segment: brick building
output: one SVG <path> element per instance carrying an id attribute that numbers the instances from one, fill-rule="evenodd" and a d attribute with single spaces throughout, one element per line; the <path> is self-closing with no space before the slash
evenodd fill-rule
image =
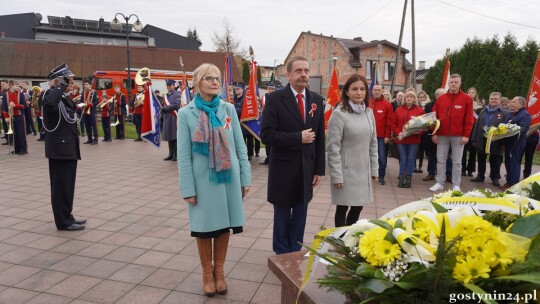
<path id="1" fill-rule="evenodd" d="M 302 32 L 284 61 L 286 64 L 292 56 L 302 56 L 308 59 L 310 66 L 310 75 L 311 89 L 326 96 L 332 70 L 333 62 L 332 58 L 337 57 L 336 65 L 339 77 L 339 83 L 343 84 L 352 74 L 359 74 L 365 76 L 371 82 L 373 64 L 380 62 L 380 73 L 383 86 L 390 90 L 393 73 L 397 73 L 394 89 L 395 92 L 404 90 L 410 82 L 410 77 L 412 70 L 412 66 L 404 56 L 410 51 L 402 47 L 396 70 L 395 64 L 397 45 L 386 40 L 363 41 L 361 37 L 350 39 L 339 38 L 315 34 L 309 32 Z M 280 65 L 277 74 L 282 83 L 286 83 L 285 73 L 286 65 Z M 378 53 L 378 45 L 382 46 L 380 59 Z"/>

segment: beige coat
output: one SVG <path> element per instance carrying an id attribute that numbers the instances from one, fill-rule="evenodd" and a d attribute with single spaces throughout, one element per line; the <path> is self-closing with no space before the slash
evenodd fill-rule
<path id="1" fill-rule="evenodd" d="M 327 148 L 327 162 L 330 169 L 332 204 L 351 206 L 362 206 L 370 203 L 373 199 L 371 176 L 378 176 L 378 151 L 375 124 L 373 112 L 370 108 L 366 108 L 364 113 L 350 113 L 342 111 L 340 106 L 333 111 L 328 125 Z M 344 187 L 338 189 L 333 185 L 339 183 L 344 183 Z"/>

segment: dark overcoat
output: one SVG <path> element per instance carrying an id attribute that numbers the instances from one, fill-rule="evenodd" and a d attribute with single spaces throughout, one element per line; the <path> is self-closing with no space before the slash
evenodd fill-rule
<path id="1" fill-rule="evenodd" d="M 486 154 L 485 151 L 487 138 L 484 135 L 485 131 L 484 128 L 488 113 L 486 109 L 482 109 L 474 126 L 473 129 L 470 140 L 475 143 L 475 146 L 478 152 L 479 153 Z M 491 114 L 490 120 L 487 125 L 489 127 L 493 126 L 496 127 L 503 122 L 506 116 L 510 112 L 500 107 Z M 492 141 L 490 147 L 490 154 L 500 156 L 498 155 L 502 155 L 501 142 L 500 140 L 496 141 Z"/>
<path id="2" fill-rule="evenodd" d="M 300 202 L 309 203 L 313 195 L 312 183 L 314 175 L 325 175 L 325 142 L 323 97 L 306 89 L 305 124 L 302 120 L 296 99 L 289 84 L 287 86 L 268 95 L 261 126 L 261 138 L 264 144 L 272 146 L 269 161 L 268 190 L 267 198 L 270 203 L 284 207 L 291 206 Z M 302 144 L 302 131 L 311 128 L 315 135 L 315 141 L 309 144 Z"/>
<path id="3" fill-rule="evenodd" d="M 50 159 L 75 160 L 80 160 L 79 138 L 77 132 L 77 122 L 73 123 L 67 122 L 60 111 L 59 103 L 63 104 L 69 118 L 73 118 L 76 114 L 76 108 L 74 103 L 64 91 L 65 87 L 61 85 L 52 88 L 44 93 L 42 104 L 43 112 L 42 111 L 44 127 L 50 130 L 56 129 L 52 132 L 47 132 L 45 139 L 45 156 Z"/>
<path id="4" fill-rule="evenodd" d="M 163 123 L 162 140 L 167 141 L 172 141 L 177 139 L 177 116 L 173 112 L 178 110 L 180 106 L 181 98 L 179 92 L 175 91 L 167 92 L 166 96 L 169 103 L 168 106 L 163 105 Z"/>

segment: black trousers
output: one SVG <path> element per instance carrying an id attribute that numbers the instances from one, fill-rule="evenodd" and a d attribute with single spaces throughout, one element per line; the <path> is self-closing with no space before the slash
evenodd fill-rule
<path id="1" fill-rule="evenodd" d="M 60 229 L 70 226 L 74 223 L 74 218 L 72 214 L 75 187 L 77 164 L 77 160 L 67 160 L 49 159 L 49 168 L 51 192 L 51 200 L 55 223 L 57 228 Z"/>
<path id="2" fill-rule="evenodd" d="M 98 134 L 96 121 L 96 117 L 93 115 L 88 115 L 84 114 L 83 118 L 85 122 L 85 127 L 87 134 L 89 143 L 90 142 L 99 140 L 98 139 Z"/>
<path id="3" fill-rule="evenodd" d="M 537 144 L 538 146 L 538 141 L 533 141 L 535 142 L 526 142 L 525 150 L 523 154 L 525 158 L 525 162 L 523 172 L 523 178 L 527 178 L 531 175 L 531 171 L 534 154 L 536 150 Z"/>
<path id="4" fill-rule="evenodd" d="M 36 130 L 33 121 L 32 112 L 32 108 L 28 107 L 27 106 L 24 110 L 24 112 L 26 123 L 26 132 L 27 134 L 32 133 L 36 134 Z"/>
<path id="5" fill-rule="evenodd" d="M 247 133 L 249 134 L 244 134 L 244 141 L 246 142 L 248 157 L 252 157 L 254 154 L 259 155 L 260 149 L 260 141 L 255 138 L 251 133 Z"/>
<path id="6" fill-rule="evenodd" d="M 467 172 L 470 173 L 475 172 L 476 160 L 476 148 L 471 143 L 467 143 L 464 148 L 463 152 L 462 161 L 462 171 L 463 173 Z M 468 154 L 468 159 L 467 156 L 467 152 Z"/>
<path id="7" fill-rule="evenodd" d="M 42 118 L 37 116 L 36 117 L 37 123 L 39 135 L 39 139 L 44 139 L 45 137 L 45 135 L 43 131 L 43 125 Z"/>
<path id="8" fill-rule="evenodd" d="M 141 139 L 141 132 L 142 118 L 142 114 L 133 114 L 133 124 L 135 125 L 137 134 L 137 138 Z"/>
<path id="9" fill-rule="evenodd" d="M 25 127 L 25 119 L 24 115 L 13 116 L 13 124 L 12 128 L 13 128 L 14 149 L 15 153 L 23 152 L 27 152 L 27 147 Z"/>
<path id="10" fill-rule="evenodd" d="M 489 154 L 490 172 L 490 178 L 493 180 L 497 180 L 501 178 L 500 174 L 500 170 L 502 162 L 502 155 L 497 155 Z M 478 176 L 485 179 L 486 165 L 486 161 L 488 156 L 487 154 L 478 152 Z"/>
<path id="11" fill-rule="evenodd" d="M 116 130 L 116 139 L 124 138 L 124 116 L 122 115 L 117 115 L 116 118 L 119 122 L 119 124 L 115 126 Z M 115 121 L 116 123 L 116 120 Z"/>
<path id="12" fill-rule="evenodd" d="M 111 140 L 111 132 L 110 121 L 110 117 L 102 117 L 101 121 L 102 123 L 102 127 L 104 134 L 104 140 Z"/>
<path id="13" fill-rule="evenodd" d="M 0 118 L 2 123 L 3 131 L 4 129 L 4 133 L 5 135 L 8 131 L 8 125 L 3 115 L 0 115 Z M 6 134 L 5 136 L 6 142 L 9 142 L 8 136 Z"/>

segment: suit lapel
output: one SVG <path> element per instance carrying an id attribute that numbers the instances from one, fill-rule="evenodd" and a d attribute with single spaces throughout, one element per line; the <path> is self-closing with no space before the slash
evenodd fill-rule
<path id="1" fill-rule="evenodd" d="M 298 122 L 303 126 L 304 124 L 300 116 L 300 113 L 296 99 L 296 97 L 294 96 L 289 84 L 283 89 L 282 94 L 283 97 L 282 101 L 287 109 L 288 109 Z"/>
<path id="2" fill-rule="evenodd" d="M 313 120 L 312 114 L 314 115 L 315 115 L 315 111 L 313 111 L 311 115 L 310 112 L 312 109 L 312 105 L 314 104 L 314 100 L 312 100 L 312 97 L 309 91 L 309 90 L 306 89 L 306 94 L 305 111 L 305 115 L 306 121 L 305 125 L 307 126 L 311 126 L 311 121 Z"/>

